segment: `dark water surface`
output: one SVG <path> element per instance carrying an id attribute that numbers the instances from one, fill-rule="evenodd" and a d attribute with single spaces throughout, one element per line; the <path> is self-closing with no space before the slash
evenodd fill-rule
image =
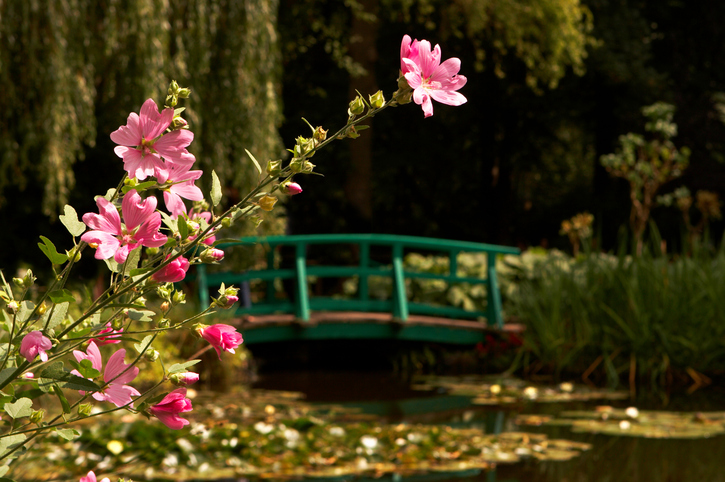
<path id="1" fill-rule="evenodd" d="M 527 403 L 504 407 L 484 407 L 470 405 L 470 398 L 437 392 L 423 392 L 410 389 L 410 382 L 387 370 L 309 369 L 303 371 L 277 370 L 262 375 L 254 387 L 304 392 L 309 403 L 337 403 L 356 407 L 380 417 L 381 423 L 437 423 L 460 427 L 477 427 L 489 433 L 497 430 L 545 433 L 551 438 L 561 438 L 593 444 L 593 449 L 569 461 L 561 462 L 540 462 L 532 460 L 516 464 L 498 466 L 495 471 L 485 472 L 472 471 L 454 474 L 432 474 L 404 479 L 394 475 L 374 480 L 383 481 L 414 481 L 561 482 L 610 481 L 614 482 L 685 481 L 725 481 L 725 436 L 688 440 L 621 437 L 573 432 L 567 427 L 548 426 L 536 427 L 515 425 L 514 418 L 520 414 L 557 414 L 566 410 L 588 409 L 602 403 Z M 711 386 L 689 395 L 683 393 L 671 395 L 665 408 L 661 396 L 644 397 L 637 403 L 626 401 L 605 403 L 618 407 L 637 406 L 641 409 L 681 411 L 725 411 L 725 387 Z M 373 480 L 363 478 L 346 478 L 334 480 Z"/>

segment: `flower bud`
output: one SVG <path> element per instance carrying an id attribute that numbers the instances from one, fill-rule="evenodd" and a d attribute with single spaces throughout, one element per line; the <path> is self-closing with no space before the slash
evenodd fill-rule
<path id="1" fill-rule="evenodd" d="M 168 94 L 175 94 L 178 92 L 179 88 L 179 87 L 178 83 L 174 80 L 172 80 L 167 91 Z"/>
<path id="2" fill-rule="evenodd" d="M 40 306 L 38 306 L 37 311 L 38 314 L 41 315 L 45 314 L 45 313 L 47 310 L 47 304 L 46 306 L 45 302 L 42 302 Z"/>
<path id="3" fill-rule="evenodd" d="M 22 288 L 23 286 L 23 280 L 24 279 L 15 277 L 14 279 L 13 277 L 13 283 L 18 287 Z"/>
<path id="4" fill-rule="evenodd" d="M 377 109 L 381 108 L 384 104 L 385 103 L 385 99 L 382 90 L 378 90 L 375 94 L 369 96 L 370 104 L 372 108 Z"/>
<path id="5" fill-rule="evenodd" d="M 124 180 L 124 184 L 125 186 L 134 187 L 139 184 L 136 178 L 127 178 Z"/>
<path id="6" fill-rule="evenodd" d="M 120 318 L 114 318 L 111 322 L 111 326 L 113 330 L 121 330 L 123 327 L 123 320 Z"/>
<path id="7" fill-rule="evenodd" d="M 169 319 L 165 318 L 161 318 L 157 323 L 157 327 L 160 328 L 168 328 L 170 325 L 171 324 Z"/>
<path id="8" fill-rule="evenodd" d="M 159 253 L 159 248 L 155 247 L 148 247 L 150 248 L 146 248 L 146 253 L 150 256 L 154 256 Z"/>
<path id="9" fill-rule="evenodd" d="M 93 406 L 92 404 L 88 403 L 83 403 L 78 406 L 78 416 L 82 418 L 84 418 L 90 416 L 92 412 Z"/>
<path id="10" fill-rule="evenodd" d="M 183 291 L 177 291 L 179 290 L 175 291 L 172 297 L 172 303 L 175 305 L 184 304 L 186 295 Z"/>
<path id="11" fill-rule="evenodd" d="M 231 217 L 227 216 L 221 220 L 221 226 L 224 228 L 228 228 L 232 225 L 232 221 Z"/>
<path id="12" fill-rule="evenodd" d="M 71 250 L 66 250 L 66 254 L 70 260 L 74 262 L 78 262 L 81 260 L 82 256 L 81 252 L 78 246 L 74 246 L 76 247 L 69 249 Z"/>
<path id="13" fill-rule="evenodd" d="M 360 136 L 361 135 L 357 133 L 355 126 L 350 126 L 345 132 L 346 137 L 354 139 Z"/>
<path id="14" fill-rule="evenodd" d="M 169 299 L 172 293 L 172 289 L 170 284 L 164 283 L 166 284 L 161 285 L 157 287 L 156 292 L 159 297 L 163 299 Z"/>
<path id="15" fill-rule="evenodd" d="M 266 195 L 259 199 L 258 204 L 262 210 L 267 211 L 272 211 L 277 201 L 277 197 Z"/>
<path id="16" fill-rule="evenodd" d="M 358 115 L 363 113 L 365 109 L 365 105 L 361 97 L 357 96 L 354 100 L 349 103 L 349 108 L 348 112 L 350 116 Z"/>
<path id="17" fill-rule="evenodd" d="M 175 373 L 169 376 L 169 380 L 175 385 L 181 387 L 191 385 L 195 383 L 199 380 L 199 374 L 194 372 L 185 372 L 183 373 Z"/>
<path id="18" fill-rule="evenodd" d="M 181 117 L 175 117 L 172 122 L 170 127 L 172 130 L 187 129 L 188 129 L 188 122 L 184 119 Z"/>
<path id="19" fill-rule="evenodd" d="M 298 194 L 302 192 L 302 188 L 299 184 L 295 182 L 291 182 L 287 181 L 280 185 L 280 189 L 286 194 L 290 195 L 294 195 Z"/>
<path id="20" fill-rule="evenodd" d="M 323 129 L 320 125 L 315 130 L 313 134 L 313 138 L 318 141 L 322 141 L 326 140 L 328 131 Z"/>
<path id="21" fill-rule="evenodd" d="M 145 351 L 144 355 L 145 359 L 150 362 L 155 362 L 159 357 L 159 352 L 153 348 L 149 348 Z"/>
<path id="22" fill-rule="evenodd" d="M 239 300 L 238 296 L 234 295 L 229 295 L 225 294 L 214 300 L 214 305 L 220 308 L 225 309 L 229 309 Z"/>
<path id="23" fill-rule="evenodd" d="M 179 98 L 187 98 L 190 96 L 191 92 L 192 91 L 188 88 L 179 88 L 177 94 Z"/>
<path id="24" fill-rule="evenodd" d="M 43 419 L 45 414 L 45 410 L 43 409 L 39 409 L 41 410 L 33 410 L 29 418 L 31 422 L 37 424 L 35 425 L 40 425 Z"/>
<path id="25" fill-rule="evenodd" d="M 277 177 L 281 174 L 282 170 L 282 160 L 277 160 L 273 161 L 269 160 L 267 164 L 266 171 L 270 176 Z"/>
<path id="26" fill-rule="evenodd" d="M 220 261 L 224 258 L 225 254 L 223 250 L 216 248 L 206 248 L 200 255 L 200 259 L 205 263 L 215 263 Z"/>
<path id="27" fill-rule="evenodd" d="M 171 305 L 168 301 L 164 301 L 160 306 L 161 311 L 164 313 L 168 312 L 171 306 Z"/>

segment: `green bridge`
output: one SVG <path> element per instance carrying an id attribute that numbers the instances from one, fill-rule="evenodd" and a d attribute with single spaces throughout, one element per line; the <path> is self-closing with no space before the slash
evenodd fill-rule
<path id="1" fill-rule="evenodd" d="M 518 331 L 518 327 L 504 325 L 501 309 L 501 299 L 495 266 L 496 254 L 520 254 L 517 248 L 470 242 L 420 237 L 374 234 L 335 234 L 331 235 L 299 235 L 243 238 L 216 246 L 226 251 L 258 245 L 267 247 L 267 267 L 243 272 L 208 272 L 206 265 L 199 265 L 196 277 L 200 302 L 206 307 L 221 283 L 243 287 L 240 305 L 231 320 L 243 333 L 246 344 L 302 339 L 397 339 L 462 344 L 473 344 L 483 340 L 488 332 L 506 330 Z M 484 311 L 471 311 L 456 307 L 412 302 L 406 296 L 406 280 L 415 278 L 441 280 L 447 283 L 485 284 L 487 295 L 487 305 Z M 447 275 L 404 270 L 403 257 L 410 252 L 445 255 L 449 258 L 449 269 Z M 351 297 L 329 296 L 310 296 L 310 280 L 328 278 L 346 279 L 357 278 L 357 294 Z M 317 265 L 307 257 L 311 247 L 330 249 L 332 245 L 342 246 L 355 256 L 355 264 L 341 266 Z M 458 253 L 487 253 L 486 278 L 458 276 Z M 389 299 L 372 299 L 368 280 L 372 276 L 390 279 L 393 289 Z M 249 283 L 265 281 L 264 294 L 252 304 L 249 295 Z M 276 266 L 275 260 L 278 247 L 290 251 L 288 266 Z M 277 279 L 288 285 L 280 291 L 274 284 Z"/>

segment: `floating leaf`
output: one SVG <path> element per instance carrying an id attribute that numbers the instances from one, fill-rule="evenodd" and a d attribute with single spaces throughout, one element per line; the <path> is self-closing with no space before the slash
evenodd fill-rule
<path id="1" fill-rule="evenodd" d="M 86 226 L 83 222 L 79 221 L 77 213 L 74 208 L 66 204 L 64 207 L 64 215 L 60 215 L 59 218 L 63 225 L 67 228 L 71 235 L 75 236 L 79 236 L 85 232 Z"/>
<path id="2" fill-rule="evenodd" d="M 67 255 L 58 253 L 54 244 L 47 238 L 41 235 L 40 238 L 43 242 L 38 244 L 39 247 L 44 254 L 48 257 L 52 264 L 56 265 L 60 265 L 64 263 L 69 259 Z"/>

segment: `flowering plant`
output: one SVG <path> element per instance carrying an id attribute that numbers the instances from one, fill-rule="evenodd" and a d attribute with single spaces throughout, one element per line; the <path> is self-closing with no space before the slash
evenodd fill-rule
<path id="1" fill-rule="evenodd" d="M 192 92 L 172 81 L 162 110 L 153 99 L 145 100 L 138 113 L 130 113 L 125 124 L 110 134 L 125 172 L 118 185 L 95 199 L 98 211 L 79 215 L 67 204 L 60 219 L 72 236 L 72 247 L 61 254 L 50 240 L 42 236 L 39 247 L 52 263 L 55 276 L 47 289 L 38 289 L 32 270 L 8 283 L 0 272 L 0 299 L 6 304 L 0 314 L 0 409 L 3 413 L 0 434 L 0 477 L 6 481 L 14 460 L 23 454 L 31 440 L 52 433 L 70 441 L 80 433 L 72 427 L 75 422 L 122 409 L 156 419 L 171 429 L 180 430 L 189 423 L 182 415 L 193 409 L 185 387 L 200 377 L 189 370 L 199 359 L 165 366 L 153 344 L 160 335 L 181 329 L 191 329 L 214 348 L 221 360 L 223 351 L 233 354 L 244 338 L 234 327 L 224 324 L 201 325 L 200 320 L 220 309 L 230 308 L 238 299 L 237 288 L 223 286 L 208 308 L 184 320 L 175 319 L 174 308 L 185 302 L 185 294 L 173 284 L 183 280 L 192 264 L 221 262 L 225 253 L 214 247 L 218 231 L 259 210 L 272 211 L 279 195 L 296 195 L 303 191 L 295 176 L 313 173 L 316 166 L 308 159 L 333 140 L 358 137 L 362 122 L 386 108 L 415 101 L 427 117 L 433 114 L 431 99 L 454 106 L 467 101 L 458 91 L 466 82 L 459 74 L 460 60 L 453 58 L 442 63 L 439 45 L 432 49 L 429 41 L 413 41 L 406 35 L 402 41 L 399 89 L 386 101 L 381 90 L 365 99 L 359 95 L 349 104 L 347 123 L 331 137 L 322 127 L 312 127 L 311 138 L 297 137 L 290 161 L 268 161 L 264 169 L 249 151 L 250 160 L 259 172 L 259 183 L 241 201 L 225 210 L 221 210 L 221 183 L 215 172 L 211 171 L 211 191 L 207 197 L 195 183 L 204 172 L 191 169 L 196 159 L 188 149 L 195 137 L 177 104 Z M 110 273 L 108 288 L 87 306 L 69 309 L 78 302 L 67 286 L 77 262 L 88 248 L 94 249 L 94 257 L 105 262 Z M 163 366 L 163 378 L 143 392 L 131 385 L 144 366 L 158 362 Z M 57 401 L 48 417 L 35 401 L 42 397 Z M 133 341 L 134 354 L 116 345 Z M 96 481 L 93 470 L 80 480 Z M 160 209 L 156 194 L 162 193 L 164 209 Z M 161 389 L 169 384 L 179 387 L 168 392 Z"/>

